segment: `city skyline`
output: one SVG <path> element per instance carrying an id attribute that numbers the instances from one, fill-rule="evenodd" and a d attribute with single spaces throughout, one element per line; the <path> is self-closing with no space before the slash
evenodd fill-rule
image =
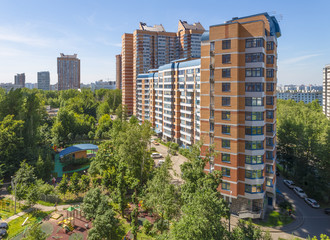
<path id="1" fill-rule="evenodd" d="M 197 1 L 193 1 L 188 5 L 177 1 L 174 9 L 172 3 L 162 6 L 162 12 L 149 1 L 112 4 L 114 3 L 104 1 L 79 3 L 75 1 L 68 2 L 60 1 L 53 3 L 39 1 L 25 2 L 19 1 L 1 2 L 0 17 L 0 63 L 2 67 L 0 74 L 0 82 L 11 82 L 15 73 L 25 72 L 27 82 L 37 82 L 37 72 L 44 71 L 50 71 L 51 84 L 57 83 L 56 60 L 59 53 L 64 52 L 68 54 L 77 53 L 82 61 L 81 72 L 81 83 L 89 83 L 101 79 L 115 80 L 116 61 L 115 56 L 121 52 L 121 37 L 123 33 L 131 32 L 138 28 L 140 22 L 144 22 L 148 25 L 162 24 L 167 32 L 175 32 L 178 21 L 199 22 L 204 26 L 221 23 L 236 16 L 245 16 L 268 11 L 279 19 L 284 37 L 279 40 L 278 79 L 278 84 L 322 84 L 322 67 L 330 62 L 327 57 L 330 53 L 325 41 L 315 40 L 321 31 L 322 24 L 317 24 L 328 19 L 326 10 L 330 3 L 326 1 L 305 2 L 299 5 L 285 1 L 278 1 L 276 5 L 255 0 L 253 4 L 243 1 L 237 1 L 233 3 L 219 3 L 215 1 L 209 1 L 208 4 L 199 5 Z M 322 39 L 327 39 L 329 33 L 322 30 Z M 17 8 L 18 2 L 21 7 Z"/>

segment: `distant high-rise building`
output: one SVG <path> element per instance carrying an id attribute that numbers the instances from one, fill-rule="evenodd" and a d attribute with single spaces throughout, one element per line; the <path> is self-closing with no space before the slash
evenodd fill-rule
<path id="1" fill-rule="evenodd" d="M 58 84 L 58 90 L 77 89 L 81 88 L 80 87 L 80 59 L 77 58 L 77 54 L 71 55 L 64 55 L 62 52 L 60 57 L 57 58 L 57 62 Z"/>
<path id="2" fill-rule="evenodd" d="M 42 72 L 38 72 L 37 74 L 38 80 L 37 78 L 38 84 L 38 89 L 45 90 L 50 90 L 50 75 L 49 71 L 44 71 Z"/>
<path id="3" fill-rule="evenodd" d="M 15 79 L 14 84 L 19 86 L 23 88 L 25 87 L 25 73 L 21 73 L 23 74 L 19 74 L 15 75 Z"/>
<path id="4" fill-rule="evenodd" d="M 91 83 L 91 90 L 94 91 L 100 89 L 109 89 L 113 90 L 116 89 L 116 81 L 106 81 L 101 80 L 97 81 L 93 83 Z"/>
<path id="5" fill-rule="evenodd" d="M 323 70 L 323 111 L 325 115 L 329 118 L 330 118 L 330 63 L 328 66 L 327 64 Z"/>
<path id="6" fill-rule="evenodd" d="M 117 54 L 119 55 L 116 55 L 116 88 L 118 89 L 122 89 L 122 77 L 121 79 L 122 75 L 122 59 L 121 54 Z"/>
<path id="7" fill-rule="evenodd" d="M 138 74 L 148 72 L 149 69 L 154 69 L 180 58 L 200 58 L 201 39 L 204 29 L 200 23 L 196 23 L 192 25 L 180 20 L 179 23 L 178 32 L 166 32 L 162 25 L 147 26 L 144 22 L 139 24 L 139 29 L 135 30 L 133 34 L 129 34 L 125 33 L 122 37 L 122 90 L 123 88 L 122 101 L 123 105 L 126 105 L 129 114 L 136 114 L 136 79 Z"/>

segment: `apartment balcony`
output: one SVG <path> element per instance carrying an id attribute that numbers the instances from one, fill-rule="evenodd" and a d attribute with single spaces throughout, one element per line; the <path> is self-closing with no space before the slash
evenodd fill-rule
<path id="1" fill-rule="evenodd" d="M 275 187 L 274 185 L 268 186 L 266 184 L 266 192 L 268 192 L 274 194 L 275 194 L 275 190 L 276 192 Z"/>
<path id="2" fill-rule="evenodd" d="M 246 97 L 260 97 L 258 98 L 262 97 L 265 97 L 265 93 L 263 91 L 261 92 L 250 92 L 246 91 L 245 94 Z"/>
<path id="3" fill-rule="evenodd" d="M 265 66 L 264 62 L 247 62 L 245 65 L 246 68 L 265 68 Z"/>
<path id="4" fill-rule="evenodd" d="M 276 131 L 272 131 L 274 132 L 266 132 L 266 136 L 269 137 L 275 137 L 276 133 Z"/>
<path id="5" fill-rule="evenodd" d="M 247 184 L 254 185 L 259 184 L 263 184 L 265 180 L 265 179 L 264 177 L 258 178 L 246 178 L 245 176 L 245 183 Z"/>
<path id="6" fill-rule="evenodd" d="M 263 135 L 245 135 L 245 140 L 252 141 L 264 141 L 265 139 L 265 135 L 261 134 Z"/>
<path id="7" fill-rule="evenodd" d="M 263 47 L 256 47 L 252 48 L 245 48 L 245 53 L 259 53 L 261 52 L 265 54 L 265 48 Z"/>
<path id="8" fill-rule="evenodd" d="M 265 192 L 253 193 L 245 192 L 244 197 L 245 195 L 245 198 L 253 200 L 254 199 L 263 199 L 265 194 Z"/>
<path id="9" fill-rule="evenodd" d="M 246 149 L 245 152 L 246 155 L 256 156 L 260 155 L 264 155 L 265 154 L 265 150 L 263 149 L 250 150 Z"/>
<path id="10" fill-rule="evenodd" d="M 183 128 L 191 129 L 194 127 L 191 125 L 185 125 L 187 124 L 180 123 L 180 127 Z"/>
<path id="11" fill-rule="evenodd" d="M 164 117 L 164 121 L 163 119 L 164 123 L 172 124 L 173 122 L 173 120 L 166 120 Z"/>
<path id="12" fill-rule="evenodd" d="M 245 163 L 245 169 L 248 170 L 263 170 L 265 166 L 265 165 L 264 163 L 260 164 L 253 164 Z"/>
<path id="13" fill-rule="evenodd" d="M 191 122 L 192 122 L 192 118 L 180 117 L 180 120 Z"/>
<path id="14" fill-rule="evenodd" d="M 165 112 L 162 114 L 166 117 L 171 118 L 173 117 L 172 114 L 169 114 Z"/>
<path id="15" fill-rule="evenodd" d="M 181 141 L 186 143 L 187 144 L 192 145 L 192 142 L 189 140 L 183 139 L 185 138 L 180 138 Z"/>
<path id="16" fill-rule="evenodd" d="M 245 82 L 249 83 L 250 81 L 250 83 L 255 82 L 265 82 L 265 78 L 263 77 L 246 77 L 245 80 Z"/>
<path id="17" fill-rule="evenodd" d="M 275 144 L 271 145 L 266 145 L 266 149 L 269 151 L 274 151 L 276 146 Z"/>
<path id="18" fill-rule="evenodd" d="M 265 111 L 265 107 L 263 106 L 245 106 L 245 111 L 252 112 L 261 112 Z"/>
<path id="19" fill-rule="evenodd" d="M 271 172 L 266 172 L 265 176 L 266 174 L 266 177 L 270 178 L 274 178 L 275 172 L 273 171 Z"/>

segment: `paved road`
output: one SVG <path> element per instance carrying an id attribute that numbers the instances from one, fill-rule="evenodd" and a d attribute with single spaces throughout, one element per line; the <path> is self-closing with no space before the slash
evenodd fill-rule
<path id="1" fill-rule="evenodd" d="M 293 190 L 292 190 L 283 184 L 283 178 L 278 176 L 277 181 L 277 187 L 293 204 L 301 213 L 303 218 L 303 224 L 297 229 L 292 232 L 294 235 L 306 238 L 309 236 L 320 236 L 320 234 L 325 234 L 330 235 L 330 215 L 326 215 L 322 209 L 315 209 L 306 204 L 304 200 L 296 195 Z"/>
<path id="2" fill-rule="evenodd" d="M 174 181 L 178 183 L 182 183 L 181 175 L 181 171 L 180 166 L 181 164 L 188 160 L 188 159 L 183 156 L 179 154 L 176 156 L 171 156 L 171 158 L 173 165 L 173 169 L 172 174 Z M 167 152 L 168 148 L 165 146 L 161 144 L 160 144 L 157 146 L 152 143 L 151 146 L 156 148 L 157 152 L 161 153 L 164 158 L 163 158 L 164 160 L 168 153 Z M 155 163 L 157 164 L 160 159 L 155 159 Z"/>

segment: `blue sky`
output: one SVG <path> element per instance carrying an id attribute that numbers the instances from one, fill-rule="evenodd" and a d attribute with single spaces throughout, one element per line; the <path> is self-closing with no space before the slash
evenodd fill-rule
<path id="1" fill-rule="evenodd" d="M 0 82 L 12 82 L 16 73 L 26 72 L 26 82 L 36 82 L 38 71 L 50 71 L 52 84 L 57 83 L 56 60 L 60 53 L 70 54 L 77 53 L 81 61 L 81 79 L 82 83 L 88 83 L 101 79 L 115 79 L 115 55 L 121 52 L 121 35 L 125 32 L 131 33 L 137 28 L 140 21 L 145 22 L 149 25 L 162 24 L 167 31 L 176 31 L 179 18 L 191 23 L 200 21 L 206 30 L 211 25 L 219 24 L 234 17 L 239 17 L 264 12 L 268 12 L 278 18 L 283 36 L 278 39 L 278 84 L 322 84 L 322 69 L 325 64 L 330 64 L 330 32 L 329 28 L 330 18 L 330 0 L 316 0 L 312 1 L 302 0 L 270 1 L 264 0 L 206 1 L 185 1 L 181 0 L 153 1 L 140 1 L 84 0 L 0 0 Z"/>

